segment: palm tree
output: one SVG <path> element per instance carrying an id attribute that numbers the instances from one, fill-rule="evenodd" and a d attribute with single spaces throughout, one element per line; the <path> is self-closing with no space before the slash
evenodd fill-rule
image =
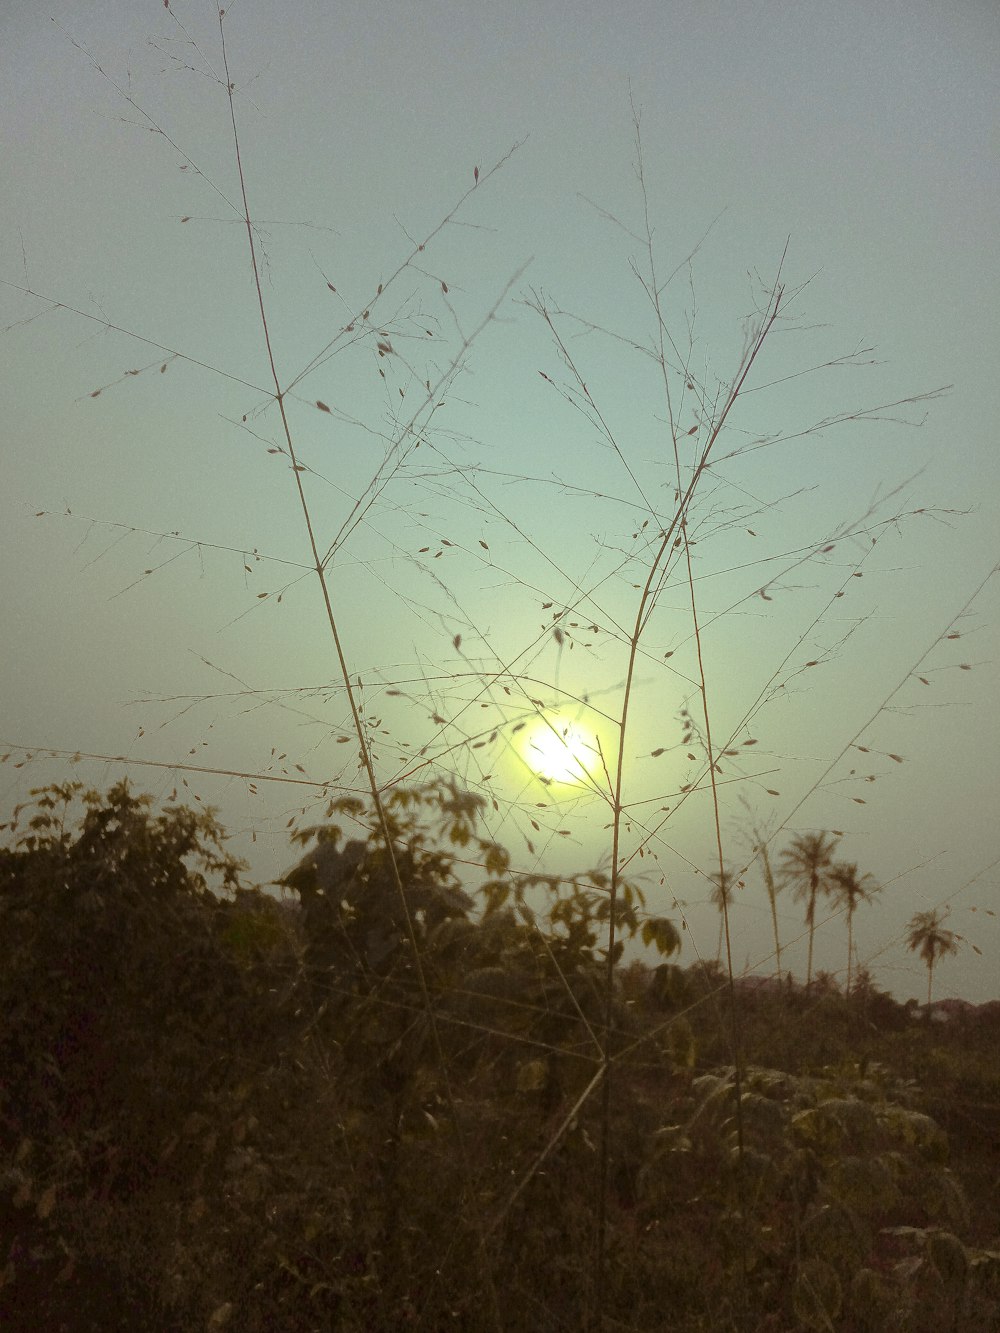
<path id="1" fill-rule="evenodd" d="M 851 992 L 853 950 L 853 915 L 861 903 L 871 903 L 882 888 L 869 873 L 860 874 L 856 863 L 838 862 L 830 867 L 827 877 L 827 891 L 837 906 L 846 909 L 848 945 L 847 994 Z"/>
<path id="2" fill-rule="evenodd" d="M 781 855 L 781 872 L 783 881 L 790 886 L 797 901 L 806 900 L 805 920 L 809 930 L 807 977 L 807 989 L 811 988 L 812 976 L 816 900 L 819 893 L 827 889 L 829 871 L 839 839 L 825 832 L 799 834 Z"/>
<path id="3" fill-rule="evenodd" d="M 776 903 L 777 894 L 782 886 L 776 882 L 771 863 L 767 841 L 755 831 L 755 836 L 759 837 L 754 847 L 761 860 L 762 871 L 770 905 L 775 946 L 776 970 L 779 983 L 782 979 L 781 950 Z"/>
<path id="4" fill-rule="evenodd" d="M 776 903 L 776 898 L 781 886 L 775 879 L 769 853 L 770 829 L 759 824 L 755 818 L 752 806 L 745 795 L 740 798 L 742 804 L 748 815 L 747 828 L 750 836 L 752 853 L 760 859 L 763 877 L 770 905 L 775 946 L 776 972 L 779 983 L 782 979 L 781 948 Z"/>
<path id="5" fill-rule="evenodd" d="M 731 904 L 734 884 L 734 876 L 732 872 L 723 868 L 720 872 L 710 876 L 713 886 L 710 897 L 712 902 L 717 908 L 720 914 L 719 936 L 716 962 L 721 961 L 724 932 L 728 910 Z"/>
<path id="6" fill-rule="evenodd" d="M 945 955 L 958 953 L 959 935 L 943 926 L 946 913 L 938 909 L 916 913 L 908 924 L 907 944 L 910 950 L 919 953 L 928 969 L 928 987 L 927 1006 L 931 1005 L 933 971 L 936 961 Z"/>

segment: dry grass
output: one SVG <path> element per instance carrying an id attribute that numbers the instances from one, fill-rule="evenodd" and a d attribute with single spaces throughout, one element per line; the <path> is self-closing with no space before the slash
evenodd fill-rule
<path id="1" fill-rule="evenodd" d="M 14 766 L 45 758 L 159 768 L 187 788 L 189 777 L 229 779 L 255 798 L 265 783 L 288 790 L 291 828 L 307 825 L 335 796 L 364 794 L 390 849 L 394 844 L 385 800 L 407 784 L 455 780 L 487 799 L 487 829 L 518 844 L 510 881 L 545 867 L 553 885 L 568 881 L 559 842 L 582 843 L 585 824 L 603 823 L 606 912 L 604 1009 L 584 1090 L 554 1115 L 553 1127 L 500 1206 L 479 1216 L 480 1258 L 494 1328 L 503 1327 L 500 1299 L 492 1283 L 490 1240 L 591 1098 L 602 1105 L 602 1137 L 593 1172 L 593 1327 L 615 1327 L 604 1285 L 615 1061 L 613 1034 L 622 885 L 643 871 L 649 897 L 667 895 L 691 949 L 686 903 L 669 888 L 680 863 L 702 878 L 747 875 L 759 860 L 771 895 L 778 971 L 781 949 L 769 851 L 796 831 L 795 817 L 855 752 L 874 753 L 867 739 L 992 578 L 992 569 L 873 711 L 806 784 L 785 783 L 770 713 L 848 647 L 862 620 L 840 614 L 886 536 L 932 512 L 891 491 L 856 515 L 785 546 L 781 530 L 787 496 L 761 499 L 751 488 L 748 458 L 764 477 L 770 452 L 869 422 L 914 424 L 945 389 L 838 412 L 771 437 L 759 430 L 760 404 L 799 376 L 871 365 L 870 347 L 803 365 L 781 348 L 769 372 L 773 341 L 794 329 L 805 285 L 789 287 L 783 253 L 770 280 L 756 285 L 742 353 L 722 378 L 700 370 L 694 293 L 697 246 L 664 282 L 650 211 L 638 112 L 633 108 L 639 225 L 608 217 L 625 239 L 631 280 L 645 305 L 646 327 L 638 332 L 603 329 L 535 290 L 524 301 L 549 337 L 550 358 L 538 375 L 592 448 L 581 481 L 504 469 L 501 456 L 473 448 L 441 424 L 484 337 L 497 335 L 524 274 L 518 270 L 474 316 L 448 283 L 448 247 L 473 202 L 502 185 L 514 151 L 474 173 L 437 222 L 359 302 L 322 281 L 343 308 L 334 336 L 289 370 L 278 348 L 290 339 L 276 314 L 253 203 L 253 149 L 240 126 L 239 71 L 229 69 L 227 25 L 220 10 L 214 62 L 221 65 L 239 196 L 231 199 L 119 82 L 117 92 L 242 221 L 258 322 L 262 369 L 247 379 L 157 338 L 18 284 L 19 292 L 156 353 L 156 358 L 92 389 L 90 399 L 127 392 L 134 379 L 187 369 L 219 377 L 250 400 L 234 426 L 261 444 L 250 467 L 279 462 L 294 498 L 307 558 L 299 562 L 260 550 L 252 530 L 242 546 L 145 527 L 139 514 L 103 521 L 114 540 L 143 537 L 180 548 L 117 590 L 155 599 L 159 576 L 177 559 L 241 560 L 248 590 L 241 603 L 225 607 L 228 624 L 294 599 L 292 614 L 322 619 L 331 677 L 316 686 L 255 687 L 226 665 L 233 690 L 154 698 L 178 717 L 202 705 L 265 708 L 279 720 L 271 756 L 257 768 L 10 746 Z M 737 708 L 719 705 L 730 626 L 751 610 L 764 612 L 807 569 L 821 587 L 813 613 L 774 649 L 774 665 Z M 413 662 L 364 661 L 365 618 L 344 577 L 355 567 L 426 637 Z M 396 880 L 470 1206 L 477 1195 L 461 1115 L 452 1098 L 442 1018 L 424 974 L 420 942 L 397 865 Z M 742 1154 L 741 1045 L 734 981 L 741 970 L 730 894 L 719 897 L 727 983 L 700 1003 L 724 1003 L 735 1075 L 738 1142 Z M 563 739 L 571 722 L 588 736 L 574 783 L 548 782 L 523 763 L 524 731 Z M 537 498 L 580 506 L 583 521 L 567 552 L 538 519 Z M 329 373 L 340 357 L 374 375 L 381 397 L 352 407 Z M 629 364 L 649 419 L 639 440 L 615 379 Z M 325 458 L 339 434 L 353 443 L 346 481 Z M 298 754 L 287 748 L 285 714 L 306 727 L 309 740 Z M 727 822 L 743 800 L 753 837 L 741 842 Z M 509 628 L 490 612 L 492 595 L 516 608 Z M 372 466 L 353 447 L 360 433 L 380 450 Z M 261 567 L 274 571 L 274 584 L 254 592 Z M 641 922 L 662 917 L 662 907 L 636 908 Z M 600 519 L 601 543 L 587 537 L 584 525 Z M 299 590 L 304 581 L 319 595 L 311 609 Z M 317 414 L 330 434 L 315 447 Z M 483 862 L 465 857 L 471 884 Z M 653 1037 L 685 1017 L 678 1012 Z"/>

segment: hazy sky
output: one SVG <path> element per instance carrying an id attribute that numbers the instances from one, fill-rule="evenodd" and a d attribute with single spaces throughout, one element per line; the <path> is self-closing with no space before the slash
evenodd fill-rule
<path id="1" fill-rule="evenodd" d="M 747 807 L 782 848 L 797 831 L 842 830 L 841 854 L 886 887 L 856 919 L 857 958 L 901 998 L 924 993 L 925 973 L 903 942 L 911 914 L 945 905 L 966 946 L 936 973 L 936 995 L 998 996 L 1000 842 L 998 512 L 997 262 L 1000 23 L 994 4 L 630 3 L 275 5 L 236 0 L 225 17 L 226 52 L 272 347 L 320 552 L 327 552 L 335 615 L 384 783 L 454 773 L 489 799 L 490 827 L 523 868 L 582 869 L 608 861 L 608 804 L 577 786 L 541 784 L 526 760 L 543 715 L 613 760 L 638 597 L 675 506 L 674 419 L 685 486 L 776 280 L 785 285 L 781 311 L 702 474 L 689 512 L 692 569 L 714 745 L 725 749 L 719 793 L 727 865 L 745 865 Z M 10 3 L 0 17 L 3 466 L 1 751 L 18 746 L 0 772 L 0 799 L 8 811 L 32 785 L 72 776 L 101 787 L 122 776 L 163 797 L 184 777 L 202 800 L 216 805 L 261 879 L 289 864 L 285 825 L 323 812 L 314 782 L 359 789 L 357 756 L 274 394 L 248 255 L 218 21 L 209 3 Z M 669 563 L 639 645 L 625 746 L 626 853 L 653 910 L 686 919 L 684 962 L 716 954 L 718 916 L 707 903 L 714 839 L 701 742 L 684 743 L 682 708 L 704 729 L 684 551 Z M 735 962 L 770 971 L 770 919 L 757 870 L 733 904 Z M 779 902 L 788 962 L 805 973 L 802 910 L 785 895 Z M 818 930 L 817 965 L 844 973 L 843 918 Z M 148 760 L 147 766 L 41 757 L 41 749 Z M 666 331 L 669 401 L 657 357 L 656 282 Z M 645 200 L 638 175 L 633 108 L 640 122 Z"/>

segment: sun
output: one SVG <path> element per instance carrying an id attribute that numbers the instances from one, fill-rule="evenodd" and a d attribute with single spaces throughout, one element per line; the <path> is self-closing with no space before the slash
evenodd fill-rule
<path id="1" fill-rule="evenodd" d="M 597 739 L 577 724 L 556 718 L 533 728 L 524 744 L 523 757 L 534 773 L 544 781 L 565 784 L 586 784 L 599 761 Z"/>

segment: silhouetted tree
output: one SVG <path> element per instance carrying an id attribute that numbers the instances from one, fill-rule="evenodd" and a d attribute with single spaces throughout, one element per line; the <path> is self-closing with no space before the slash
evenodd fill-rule
<path id="1" fill-rule="evenodd" d="M 908 924 L 907 945 L 913 951 L 919 953 L 928 969 L 928 982 L 927 1005 L 931 1004 L 933 972 L 937 960 L 945 955 L 958 953 L 959 938 L 956 933 L 944 927 L 943 923 L 946 914 L 939 909 L 931 911 L 917 912 Z"/>
<path id="2" fill-rule="evenodd" d="M 840 862 L 830 866 L 827 877 L 827 892 L 835 904 L 844 908 L 847 916 L 848 960 L 846 990 L 849 995 L 851 989 L 853 953 L 853 916 L 859 905 L 872 902 L 881 889 L 870 873 L 860 874 L 856 863 Z"/>
<path id="3" fill-rule="evenodd" d="M 747 813 L 748 817 L 746 828 L 749 834 L 751 851 L 759 859 L 770 908 L 775 949 L 776 974 L 780 982 L 782 976 L 781 947 L 776 900 L 782 886 L 775 876 L 770 856 L 769 842 L 771 834 L 767 827 L 762 827 L 756 818 L 751 804 L 744 795 L 740 801 Z"/>
<path id="4" fill-rule="evenodd" d="M 806 901 L 805 918 L 809 931 L 807 974 L 807 989 L 811 986 L 812 978 L 816 901 L 820 892 L 825 891 L 828 881 L 827 877 L 839 839 L 825 832 L 799 834 L 781 856 L 781 873 L 783 881 L 791 887 L 796 901 Z"/>
<path id="5" fill-rule="evenodd" d="M 721 961 L 725 927 L 729 909 L 731 904 L 734 886 L 734 876 L 731 871 L 725 869 L 710 876 L 713 886 L 709 898 L 720 913 L 720 921 L 716 960 Z"/>

